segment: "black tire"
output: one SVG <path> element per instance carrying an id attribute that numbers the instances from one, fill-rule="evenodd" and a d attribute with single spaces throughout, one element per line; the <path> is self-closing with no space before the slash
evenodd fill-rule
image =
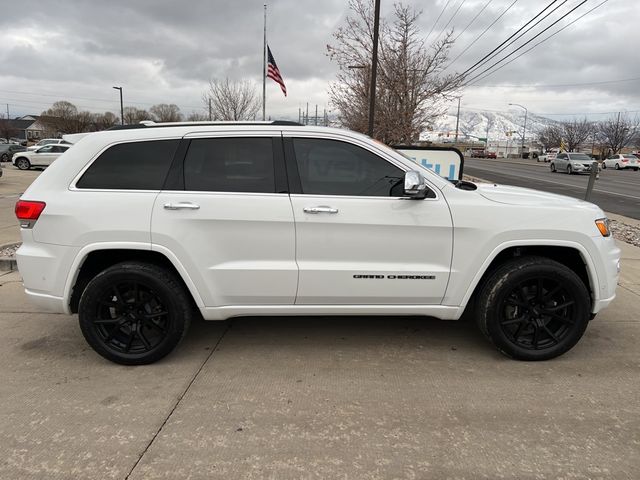
<path id="1" fill-rule="evenodd" d="M 573 173 L 571 165 L 569 164 L 566 169 L 566 173 L 570 175 Z"/>
<path id="2" fill-rule="evenodd" d="M 551 172 L 554 172 L 555 174 L 556 170 L 555 165 L 554 163 L 550 163 L 550 168 Z"/>
<path id="3" fill-rule="evenodd" d="M 151 264 L 128 262 L 114 265 L 101 272 L 89 282 L 82 294 L 79 305 L 79 321 L 82 332 L 89 345 L 100 355 L 116 363 L 127 365 L 137 365 L 153 363 L 170 353 L 187 333 L 193 314 L 193 308 L 191 300 L 183 285 L 175 275 L 165 269 Z"/>
<path id="4" fill-rule="evenodd" d="M 8 162 L 9 161 L 9 157 L 7 153 L 5 153 L 0 157 L 0 161 L 4 162 Z"/>
<path id="5" fill-rule="evenodd" d="M 620 170 L 620 167 L 618 163 L 617 162 L 614 166 L 615 170 Z"/>
<path id="6" fill-rule="evenodd" d="M 15 164 L 20 170 L 29 170 L 31 167 L 30 161 L 26 158 L 24 157 L 20 157 L 16 159 Z"/>
<path id="7" fill-rule="evenodd" d="M 604 169 L 608 168 L 606 167 L 606 163 L 603 161 L 601 165 L 602 170 L 603 169 Z"/>
<path id="8" fill-rule="evenodd" d="M 515 259 L 501 266 L 488 276 L 478 291 L 476 310 L 476 321 L 483 334 L 505 355 L 518 360 L 535 361 L 552 359 L 570 350 L 581 338 L 589 322 L 590 314 L 590 295 L 585 285 L 575 272 L 563 265 L 547 258 L 530 256 Z"/>
<path id="9" fill-rule="evenodd" d="M 635 171 L 636 171 L 640 170 L 637 168 L 632 169 Z"/>

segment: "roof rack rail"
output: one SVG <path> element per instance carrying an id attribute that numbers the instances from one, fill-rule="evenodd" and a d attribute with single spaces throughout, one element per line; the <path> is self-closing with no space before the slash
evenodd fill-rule
<path id="1" fill-rule="evenodd" d="M 177 122 L 159 123 L 149 120 L 144 120 L 137 124 L 117 125 L 111 127 L 106 130 L 122 130 L 146 128 L 190 126 L 262 126 L 266 125 L 279 126 L 305 126 L 302 124 L 294 121 L 282 120 L 278 120 L 262 122 L 256 121 L 227 121 L 221 122 L 217 121 L 205 122 Z"/>

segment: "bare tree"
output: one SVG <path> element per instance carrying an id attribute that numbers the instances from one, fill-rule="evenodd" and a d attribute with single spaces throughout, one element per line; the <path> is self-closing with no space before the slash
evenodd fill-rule
<path id="1" fill-rule="evenodd" d="M 10 119 L 4 117 L 4 115 L 0 115 L 0 138 L 5 138 L 8 142 L 11 137 L 16 136 L 19 132 L 19 130 L 15 128 L 11 125 Z"/>
<path id="2" fill-rule="evenodd" d="M 96 130 L 105 130 L 117 124 L 119 119 L 114 113 L 108 111 L 101 114 L 96 115 L 95 120 Z"/>
<path id="3" fill-rule="evenodd" d="M 537 133 L 538 137 L 538 141 L 544 146 L 545 150 L 552 148 L 559 147 L 562 142 L 562 138 L 563 130 L 561 126 L 557 124 L 551 124 L 544 127 Z"/>
<path id="4" fill-rule="evenodd" d="M 391 144 L 415 142 L 422 131 L 444 112 L 444 101 L 451 99 L 463 80 L 456 75 L 443 75 L 453 41 L 451 30 L 428 48 L 420 37 L 418 26 L 420 12 L 401 4 L 396 4 L 391 24 L 381 18 L 380 30 L 374 137 Z M 328 56 L 339 65 L 336 81 L 331 83 L 329 89 L 330 100 L 339 111 L 339 120 L 342 125 L 357 131 L 366 132 L 368 127 L 369 91 L 374 14 L 373 9 L 373 0 L 349 0 L 351 14 L 346 18 L 346 23 L 334 32 L 335 45 L 327 45 Z"/>
<path id="5" fill-rule="evenodd" d="M 150 107 L 150 112 L 154 121 L 163 122 L 178 122 L 182 120 L 182 115 L 178 106 L 174 104 L 158 104 Z"/>
<path id="6" fill-rule="evenodd" d="M 205 121 L 209 120 L 209 118 L 207 114 L 202 113 L 194 111 L 192 111 L 187 117 L 187 121 L 195 121 L 193 122 L 201 121 Z"/>
<path id="7" fill-rule="evenodd" d="M 77 113 L 75 118 L 76 122 L 75 128 L 75 132 L 80 133 L 80 132 L 95 131 L 96 129 L 96 115 L 88 111 L 81 111 Z"/>
<path id="8" fill-rule="evenodd" d="M 126 125 L 132 124 L 136 124 L 144 120 L 151 120 L 150 114 L 145 110 L 134 107 L 128 106 L 130 107 L 124 107 L 124 121 Z"/>
<path id="9" fill-rule="evenodd" d="M 78 122 L 77 121 L 78 111 L 75 105 L 67 101 L 57 101 L 48 109 L 41 114 L 41 121 L 49 131 L 56 132 L 56 134 L 77 133 Z"/>
<path id="10" fill-rule="evenodd" d="M 625 113 L 623 114 L 619 113 L 599 123 L 598 128 L 598 135 L 602 144 L 614 154 L 619 153 L 622 149 L 631 144 L 632 140 L 640 133 L 640 118 L 636 116 L 633 120 Z"/>
<path id="11" fill-rule="evenodd" d="M 581 145 L 589 139 L 594 127 L 593 128 L 593 123 L 589 122 L 585 117 L 581 120 L 575 120 L 564 122 L 562 124 L 562 137 L 566 145 L 569 152 L 573 152 Z"/>
<path id="12" fill-rule="evenodd" d="M 203 93 L 203 100 L 206 110 L 211 104 L 212 120 L 232 121 L 251 120 L 255 118 L 260 108 L 260 104 L 258 96 L 252 83 L 248 81 L 233 81 L 226 77 L 224 80 L 214 79 L 210 80 L 208 90 Z"/>

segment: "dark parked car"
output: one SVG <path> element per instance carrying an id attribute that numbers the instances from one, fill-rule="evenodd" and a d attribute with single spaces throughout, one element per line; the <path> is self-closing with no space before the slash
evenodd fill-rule
<path id="1" fill-rule="evenodd" d="M 20 145 L 14 144 L 0 144 L 0 161 L 5 162 L 11 161 L 13 154 L 19 152 L 26 151 L 26 147 Z"/>

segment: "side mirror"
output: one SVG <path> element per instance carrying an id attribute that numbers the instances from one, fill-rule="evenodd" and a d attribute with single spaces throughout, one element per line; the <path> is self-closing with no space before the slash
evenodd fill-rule
<path id="1" fill-rule="evenodd" d="M 425 199 L 429 191 L 425 180 L 421 173 L 417 171 L 412 170 L 405 173 L 404 182 L 404 195 L 413 199 Z"/>

